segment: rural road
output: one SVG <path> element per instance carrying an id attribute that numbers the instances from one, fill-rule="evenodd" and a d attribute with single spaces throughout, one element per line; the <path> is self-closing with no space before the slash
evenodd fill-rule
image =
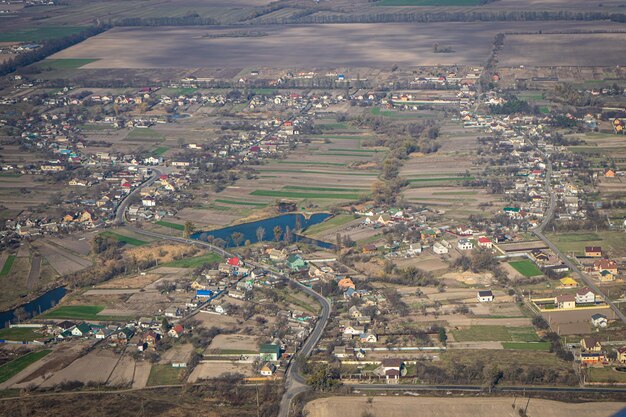
<path id="1" fill-rule="evenodd" d="M 126 211 L 131 201 L 131 197 L 138 194 L 143 187 L 150 186 L 158 179 L 161 173 L 158 169 L 152 169 L 153 172 L 150 178 L 145 181 L 137 187 L 131 192 L 121 201 L 116 210 L 115 219 L 115 224 L 120 225 L 125 222 L 125 217 Z"/>
<path id="2" fill-rule="evenodd" d="M 552 219 L 555 213 L 556 205 L 556 196 L 552 191 L 551 186 L 552 164 L 547 154 L 540 150 L 535 144 L 535 148 L 543 155 L 547 167 L 545 181 L 545 186 L 547 193 L 550 197 L 550 201 L 542 221 L 532 232 L 541 240 L 562 260 L 564 264 L 586 284 L 589 288 L 602 297 L 615 313 L 622 322 L 626 323 L 626 317 L 619 309 L 600 289 L 588 276 L 581 271 L 579 267 L 560 251 L 556 245 L 546 237 L 543 231 Z"/>

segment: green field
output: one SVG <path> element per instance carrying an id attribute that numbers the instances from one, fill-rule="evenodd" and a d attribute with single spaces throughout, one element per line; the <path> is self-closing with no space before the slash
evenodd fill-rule
<path id="1" fill-rule="evenodd" d="M 86 29 L 86 27 L 78 26 L 64 26 L 62 27 L 50 27 L 28 28 L 5 32 L 0 33 L 0 42 L 39 42 L 52 39 L 60 38 L 79 33 Z"/>
<path id="2" fill-rule="evenodd" d="M 342 151 L 354 153 L 373 153 L 386 152 L 383 150 L 377 150 L 361 149 L 341 148 L 329 148 L 330 151 L 337 151 L 342 152 Z"/>
<path id="3" fill-rule="evenodd" d="M 368 173 L 364 173 L 342 172 L 320 171 L 307 170 L 285 169 L 262 169 L 261 173 L 267 172 L 284 173 L 302 173 L 309 174 L 332 175 L 337 175 L 360 176 L 367 176 L 374 177 L 378 174 Z"/>
<path id="4" fill-rule="evenodd" d="M 251 193 L 251 195 L 272 197 L 287 198 L 318 199 L 329 199 L 352 200 L 357 200 L 361 198 L 362 194 L 352 193 L 325 193 L 285 191 L 263 190 L 256 190 Z"/>
<path id="5" fill-rule="evenodd" d="M 127 136 L 123 141 L 140 142 L 155 142 L 163 140 L 164 136 L 160 133 L 153 130 L 149 128 L 135 128 L 129 132 Z"/>
<path id="6" fill-rule="evenodd" d="M 97 314 L 104 310 L 104 306 L 80 305 L 78 306 L 62 306 L 44 313 L 41 317 L 48 319 L 65 319 L 88 320 L 102 320 L 102 317 Z"/>
<path id="7" fill-rule="evenodd" d="M 343 163 L 319 162 L 315 161 L 295 161 L 279 160 L 281 161 L 277 161 L 277 163 L 282 164 L 286 164 L 307 165 L 317 165 L 336 166 L 344 166 L 347 164 Z"/>
<path id="8" fill-rule="evenodd" d="M 541 270 L 530 260 L 524 260 L 520 261 L 509 262 L 509 266 L 510 265 L 521 274 L 527 277 L 531 277 L 541 275 L 543 274 Z"/>
<path id="9" fill-rule="evenodd" d="M 532 327 L 510 327 L 495 325 L 477 325 L 465 329 L 453 330 L 452 332 L 456 341 L 461 342 L 497 341 L 514 342 L 536 342 L 540 340 Z"/>
<path id="10" fill-rule="evenodd" d="M 81 130 L 88 131 L 101 131 L 113 129 L 115 128 L 111 125 L 105 124 L 87 124 L 79 126 Z"/>
<path id="11" fill-rule="evenodd" d="M 208 254 L 191 258 L 176 260 L 162 265 L 167 267 L 188 268 L 197 268 L 206 264 L 219 262 L 223 259 L 220 256 L 214 253 L 210 253 Z"/>
<path id="12" fill-rule="evenodd" d="M 0 172 L 0 177 L 7 178 L 18 178 L 22 176 L 22 174 L 21 173 L 7 172 Z"/>
<path id="13" fill-rule="evenodd" d="M 626 383 L 626 372 L 620 372 L 616 371 L 612 368 L 607 367 L 603 368 L 588 368 L 589 376 L 589 381 L 598 382 L 611 382 Z"/>
<path id="14" fill-rule="evenodd" d="M 16 259 L 16 256 L 11 254 L 7 258 L 1 270 L 0 271 L 0 276 L 8 276 Z"/>
<path id="15" fill-rule="evenodd" d="M 147 383 L 147 387 L 148 386 L 173 385 L 181 383 L 180 378 L 183 371 L 181 368 L 174 368 L 170 365 L 154 364 L 156 365 L 152 365 Z"/>
<path id="16" fill-rule="evenodd" d="M 120 242 L 136 246 L 139 246 L 147 244 L 149 242 L 144 241 L 134 238 L 122 235 L 114 232 L 108 231 L 101 233 L 102 236 L 110 237 Z"/>
<path id="17" fill-rule="evenodd" d="M 153 152 L 154 155 L 156 156 L 160 156 L 162 155 L 170 149 L 167 147 L 157 147 Z"/>
<path id="18" fill-rule="evenodd" d="M 285 186 L 281 189 L 288 190 L 297 190 L 312 191 L 335 192 L 352 192 L 356 191 L 363 192 L 369 191 L 365 188 L 343 188 L 321 187 L 317 187 L 295 186 Z"/>
<path id="19" fill-rule="evenodd" d="M 601 246 L 603 250 L 613 257 L 617 257 L 626 256 L 626 234 L 618 231 L 600 231 L 596 233 L 592 232 L 581 232 L 561 233 L 557 234 L 551 233 L 547 235 L 556 245 L 561 251 L 568 253 L 574 253 L 578 255 L 583 255 L 585 246 Z"/>
<path id="20" fill-rule="evenodd" d="M 260 207 L 264 207 L 268 205 L 264 203 L 249 202 L 221 199 L 217 199 L 214 201 L 221 203 L 235 205 L 253 206 Z"/>
<path id="21" fill-rule="evenodd" d="M 47 59 L 36 64 L 40 68 L 51 68 L 54 70 L 58 70 L 77 69 L 83 66 L 96 61 L 99 59 Z"/>
<path id="22" fill-rule="evenodd" d="M 356 218 L 350 214 L 340 214 L 321 223 L 317 224 L 305 229 L 304 234 L 307 235 L 312 235 L 318 233 L 323 232 L 332 228 L 341 226 L 354 220 Z"/>
<path id="23" fill-rule="evenodd" d="M 481 0 L 380 0 L 375 3 L 375 5 L 380 6 L 476 6 L 481 4 Z"/>
<path id="24" fill-rule="evenodd" d="M 165 227 L 175 229 L 181 231 L 185 230 L 184 229 L 184 225 L 169 222 L 160 220 L 161 221 L 157 221 L 156 224 Z"/>
<path id="25" fill-rule="evenodd" d="M 3 364 L 0 368 L 0 383 L 4 382 L 8 380 L 26 368 L 30 365 L 34 363 L 51 353 L 51 350 L 43 350 L 35 352 L 31 352 L 25 355 L 7 363 Z"/>
<path id="26" fill-rule="evenodd" d="M 253 89 L 253 92 L 258 95 L 271 95 L 277 91 L 276 89 L 268 88 L 255 88 L 257 89 Z"/>
<path id="27" fill-rule="evenodd" d="M 519 342 L 502 342 L 503 349 L 514 350 L 521 350 L 544 351 L 549 351 L 551 346 L 550 342 L 533 342 L 529 343 Z"/>
<path id="28" fill-rule="evenodd" d="M 373 138 L 373 136 L 368 136 L 342 135 L 316 135 L 312 137 L 318 139 L 340 140 L 368 140 Z"/>
<path id="29" fill-rule="evenodd" d="M 0 329 L 0 340 L 21 341 L 32 341 L 39 338 L 43 337 L 41 334 L 35 333 L 33 328 L 14 327 L 12 328 L 6 328 Z"/>

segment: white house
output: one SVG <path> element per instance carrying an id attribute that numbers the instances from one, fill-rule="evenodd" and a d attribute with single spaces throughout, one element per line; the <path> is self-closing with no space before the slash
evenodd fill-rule
<path id="1" fill-rule="evenodd" d="M 481 247 L 485 248 L 490 249 L 493 247 L 493 243 L 490 238 L 486 237 L 482 237 L 478 238 L 478 246 Z"/>
<path id="2" fill-rule="evenodd" d="M 433 252 L 436 254 L 446 254 L 449 252 L 448 248 L 444 246 L 444 245 L 438 242 L 435 242 L 433 246 Z"/>
<path id="3" fill-rule="evenodd" d="M 477 296 L 478 301 L 481 302 L 492 302 L 494 298 L 493 294 L 491 290 L 486 290 L 484 291 L 478 291 Z"/>
<path id="4" fill-rule="evenodd" d="M 588 287 L 584 287 L 576 292 L 575 299 L 576 304 L 580 304 L 595 303 L 595 295 Z"/>
<path id="5" fill-rule="evenodd" d="M 594 327 L 598 327 L 603 328 L 607 327 L 608 323 L 607 317 L 601 314 L 595 314 L 591 316 L 591 323 Z"/>
<path id="6" fill-rule="evenodd" d="M 276 366 L 274 364 L 270 363 L 266 363 L 259 371 L 262 376 L 272 376 L 276 370 Z"/>
<path id="7" fill-rule="evenodd" d="M 142 205 L 145 207 L 153 207 L 156 205 L 156 201 L 151 197 L 146 197 L 142 199 Z"/>
<path id="8" fill-rule="evenodd" d="M 460 239 L 457 244 L 458 249 L 461 250 L 469 250 L 473 249 L 473 244 L 470 240 L 466 239 Z"/>

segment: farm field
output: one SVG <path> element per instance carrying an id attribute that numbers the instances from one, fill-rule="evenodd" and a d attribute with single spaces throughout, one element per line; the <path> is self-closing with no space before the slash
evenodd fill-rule
<path id="1" fill-rule="evenodd" d="M 512 327 L 488 325 L 479 326 L 472 326 L 466 329 L 454 330 L 452 332 L 456 341 L 462 342 L 467 341 L 505 341 L 528 342 L 535 342 L 540 340 L 532 327 Z"/>
<path id="2" fill-rule="evenodd" d="M 213 253 L 209 253 L 209 254 L 196 257 L 178 260 L 173 261 L 162 265 L 166 267 L 185 268 L 196 268 L 201 266 L 205 264 L 220 262 L 222 258 L 218 255 Z"/>
<path id="3" fill-rule="evenodd" d="M 148 242 L 132 237 L 131 237 L 114 232 L 108 231 L 102 233 L 103 236 L 109 237 L 113 238 L 118 241 L 121 242 L 135 246 L 139 246 L 147 244 Z"/>
<path id="4" fill-rule="evenodd" d="M 551 233 L 546 235 L 556 244 L 559 249 L 565 253 L 579 255 L 584 255 L 584 246 L 601 246 L 604 252 L 613 257 L 619 257 L 626 256 L 626 236 L 623 232 L 615 231 L 601 231 L 597 232 L 572 232 L 555 234 Z"/>
<path id="5" fill-rule="evenodd" d="M 509 265 L 526 277 L 538 276 L 543 274 L 541 270 L 531 261 L 527 259 L 528 260 L 509 262 Z"/>
<path id="6" fill-rule="evenodd" d="M 161 364 L 157 364 L 152 366 L 150 372 L 147 383 L 147 386 L 172 385 L 181 383 L 180 377 L 181 377 L 183 370 L 180 368 L 175 368 L 170 365 Z"/>
<path id="7" fill-rule="evenodd" d="M 34 328 L 13 327 L 11 328 L 6 328 L 0 329 L 0 340 L 21 341 L 30 341 L 44 337 L 39 333 L 37 333 Z"/>
<path id="8" fill-rule="evenodd" d="M 6 257 L 2 266 L 2 268 L 0 271 L 0 276 L 8 276 L 11 271 L 14 261 L 15 263 L 16 256 L 12 254 Z"/>
<path id="9" fill-rule="evenodd" d="M 626 49 L 623 45 L 626 38 L 626 34 L 620 33 L 574 34 L 544 34 L 538 35 L 507 35 L 504 44 L 499 60 L 500 65 L 513 67 L 521 65 L 530 66 L 615 66 L 625 64 Z M 602 47 L 607 44 L 620 45 L 610 54 L 604 53 Z M 566 53 L 570 45 L 576 45 L 576 54 Z"/>
<path id="10" fill-rule="evenodd" d="M 169 222 L 161 220 L 160 220 L 156 222 L 156 224 L 162 226 L 181 231 L 185 230 L 184 229 L 184 225 L 176 223 Z"/>
<path id="11" fill-rule="evenodd" d="M 359 397 L 333 397 L 317 399 L 305 405 L 305 410 L 310 417 L 334 417 L 338 415 L 346 417 L 360 417 L 368 413 L 375 415 L 401 417 L 415 417 L 415 410 L 419 409 L 420 417 L 433 417 L 448 416 L 469 417 L 473 416 L 488 417 L 518 416 L 516 410 L 512 409 L 513 398 L 437 398 L 429 397 L 419 398 L 398 396 L 388 397 L 376 396 L 370 404 L 368 400 L 369 396 Z M 564 403 L 556 401 L 534 399 L 528 403 L 527 415 L 541 415 L 545 417 L 569 417 L 573 415 L 584 415 L 588 417 L 608 417 L 624 408 L 626 403 L 614 402 L 602 402 L 602 407 L 598 407 L 598 403 Z"/>
<path id="12" fill-rule="evenodd" d="M 125 319 L 121 316 L 116 316 L 98 315 L 105 310 L 105 306 L 83 305 L 69 305 L 67 306 L 61 306 L 45 313 L 41 317 L 47 319 L 63 319 L 78 320 L 101 321 L 112 321 Z"/>
<path id="13" fill-rule="evenodd" d="M 4 382 L 20 372 L 27 367 L 41 359 L 51 352 L 51 350 L 42 350 L 40 351 L 32 352 L 25 355 L 10 362 L 3 364 L 0 368 L 0 383 Z"/>
<path id="14" fill-rule="evenodd" d="M 268 34 L 261 37 L 215 38 L 204 37 L 205 33 L 220 34 L 235 30 L 231 28 L 115 28 L 53 55 L 52 59 L 69 58 L 82 58 L 101 59 L 84 67 L 89 69 L 110 68 L 215 68 L 218 56 L 220 68 L 247 68 L 252 61 L 259 67 L 283 68 L 296 67 L 302 68 L 381 67 L 396 64 L 405 66 L 458 64 L 481 65 L 489 54 L 493 38 L 498 32 L 515 29 L 517 23 L 507 22 L 481 22 L 477 23 L 431 23 L 426 26 L 398 23 L 393 25 L 377 24 L 325 24 L 323 32 L 315 25 L 260 26 L 256 29 Z M 608 29 L 619 26 L 611 23 L 563 22 L 550 22 L 550 28 L 554 30 L 564 27 L 571 29 L 601 28 Z M 455 53 L 437 54 L 432 51 L 433 39 L 454 49 Z M 545 29 L 546 24 L 542 22 L 519 22 L 520 28 L 528 31 Z M 291 53 L 277 56 L 272 52 L 277 49 L 289 49 Z M 347 44 L 353 45 L 350 49 L 343 48 Z M 611 54 L 617 58 L 621 54 Z"/>
<path id="15" fill-rule="evenodd" d="M 17 30 L 0 32 L 0 42 L 39 42 L 59 38 L 78 33 L 87 28 L 83 26 L 79 26 L 71 27 L 73 26 L 45 27 L 41 27 L 28 28 Z"/>

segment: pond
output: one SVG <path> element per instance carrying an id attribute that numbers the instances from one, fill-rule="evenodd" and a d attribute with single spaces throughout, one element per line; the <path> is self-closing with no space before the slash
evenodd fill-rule
<path id="1" fill-rule="evenodd" d="M 67 292 L 66 287 L 58 287 L 19 307 L 18 308 L 24 308 L 29 317 L 32 317 L 42 313 L 57 305 L 60 300 L 64 297 Z M 17 320 L 15 313 L 15 309 L 0 313 L 0 328 L 8 327 L 9 322 L 16 322 Z"/>
<path id="2" fill-rule="evenodd" d="M 318 224 L 331 217 L 331 213 L 316 213 L 307 218 L 304 215 L 291 213 L 254 222 L 246 223 L 206 232 L 197 232 L 190 237 L 197 240 L 206 241 L 211 235 L 215 239 L 223 239 L 226 243 L 226 247 L 233 247 L 237 246 L 233 240 L 233 233 L 239 232 L 243 235 L 240 244 L 243 244 L 247 239 L 252 243 L 259 242 L 257 231 L 261 226 L 264 230 L 264 233 L 260 240 L 263 241 L 271 241 L 275 239 L 274 230 L 277 226 L 281 228 L 280 240 L 282 239 L 287 226 L 289 227 L 292 232 L 296 229 L 296 223 L 298 218 L 303 230 L 313 225 Z M 294 241 L 313 244 L 326 249 L 334 249 L 336 246 L 331 243 L 305 237 L 294 233 Z"/>

